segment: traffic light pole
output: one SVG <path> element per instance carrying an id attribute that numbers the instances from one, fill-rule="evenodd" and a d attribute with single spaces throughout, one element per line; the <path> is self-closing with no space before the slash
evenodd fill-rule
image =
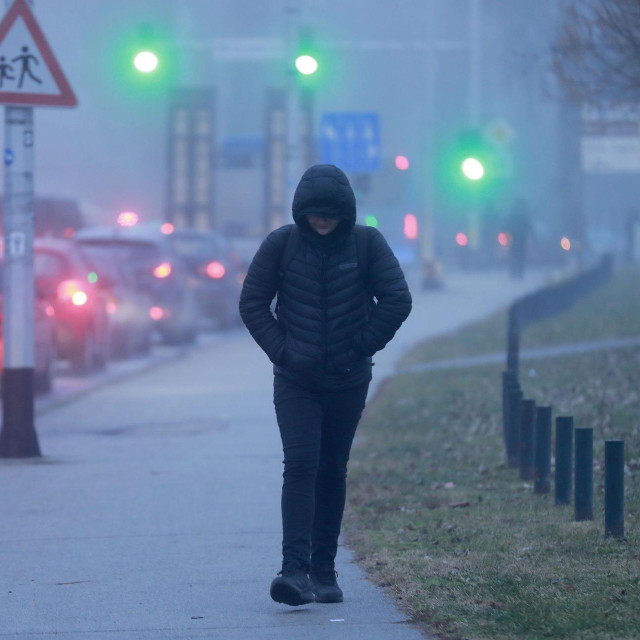
<path id="1" fill-rule="evenodd" d="M 425 147 L 422 154 L 421 168 L 425 190 L 419 229 L 419 253 L 422 289 L 441 287 L 439 264 L 435 258 L 434 235 L 434 157 L 435 153 L 434 134 L 436 127 L 435 76 L 435 52 L 434 41 L 436 30 L 434 24 L 434 10 L 433 3 L 428 2 L 426 6 L 427 14 L 426 24 L 429 31 L 426 35 L 427 45 L 425 49 L 426 90 L 424 132 L 423 138 Z"/>
<path id="2" fill-rule="evenodd" d="M 300 176 L 300 138 L 299 115 L 299 104 L 300 100 L 295 67 L 293 63 L 296 57 L 299 11 L 299 0 L 288 0 L 285 7 L 287 24 L 286 45 L 287 53 L 285 59 L 287 75 L 286 79 L 287 85 L 286 132 L 286 205 L 286 210 L 290 210 L 296 186 Z M 278 226 L 285 224 L 286 220 L 282 220 Z"/>
<path id="3" fill-rule="evenodd" d="M 480 15 L 480 0 L 470 0 L 469 11 L 469 40 L 470 44 L 469 51 L 469 118 L 473 127 L 477 127 L 479 123 L 480 89 Z M 474 196 L 469 215 L 468 235 L 471 246 L 477 251 L 479 245 L 481 220 L 477 198 Z"/>
<path id="4" fill-rule="evenodd" d="M 41 456 L 34 423 L 34 395 L 33 384 L 34 362 L 34 285 L 33 248 L 34 226 L 34 154 L 33 107 L 5 106 L 5 150 L 4 155 L 5 173 L 4 219 L 3 321 L 4 367 L 2 378 L 2 410 L 3 422 L 0 434 L 0 457 L 12 458 Z"/>

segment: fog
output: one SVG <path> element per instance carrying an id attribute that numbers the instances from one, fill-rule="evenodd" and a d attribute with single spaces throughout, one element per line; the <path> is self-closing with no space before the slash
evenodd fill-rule
<path id="1" fill-rule="evenodd" d="M 499 191 L 483 207 L 502 219 L 516 198 L 525 198 L 540 236 L 577 232 L 578 209 L 613 236 L 621 229 L 623 213 L 639 194 L 632 175 L 586 176 L 580 174 L 578 105 L 566 102 L 551 68 L 551 49 L 565 3 L 554 0 L 479 0 L 475 72 L 470 58 L 472 31 L 471 0 L 300 0 L 297 25 L 311 29 L 322 58 L 322 77 L 314 93 L 314 133 L 317 138 L 320 118 L 326 112 L 374 112 L 380 114 L 381 170 L 372 175 L 372 187 L 360 198 L 360 211 L 382 217 L 381 228 L 393 237 L 403 212 L 434 207 L 441 221 L 437 231 L 442 251 L 447 254 L 447 238 L 465 216 L 424 176 L 439 162 L 437 141 L 452 139 L 471 125 L 486 133 L 496 126 L 508 133 L 504 147 L 506 162 Z M 266 88 L 286 85 L 286 2 L 187 0 L 34 0 L 34 12 L 79 101 L 77 109 L 36 108 L 36 195 L 76 199 L 89 222 L 112 222 L 120 210 L 137 210 L 144 221 L 164 218 L 168 164 L 167 117 L 169 93 L 188 87 L 213 87 L 216 92 L 215 138 L 217 167 L 223 167 L 226 148 L 244 144 L 255 149 L 253 173 L 236 173 L 216 188 L 216 208 L 262 208 L 260 196 L 241 200 L 239 190 L 261 195 Z M 118 64 L 124 49 L 147 31 L 160 38 L 168 48 L 174 72 L 171 83 L 152 92 L 143 92 Z M 404 154 L 415 163 L 407 185 L 399 185 L 392 169 L 395 155 Z M 430 202 L 424 194 L 430 187 L 435 190 Z M 429 52 L 434 76 L 429 82 Z"/>

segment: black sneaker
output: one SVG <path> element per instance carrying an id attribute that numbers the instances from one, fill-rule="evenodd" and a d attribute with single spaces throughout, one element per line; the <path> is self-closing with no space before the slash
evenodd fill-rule
<path id="1" fill-rule="evenodd" d="M 336 603 L 343 602 L 343 593 L 337 582 L 338 573 L 332 569 L 313 568 L 312 566 L 309 576 L 312 591 L 315 597 L 315 601 L 321 603 Z"/>
<path id="2" fill-rule="evenodd" d="M 279 575 L 271 582 L 270 593 L 271 597 L 274 601 L 292 606 L 298 606 L 314 602 L 314 595 L 312 591 L 308 575 L 303 569 L 285 569 L 277 574 Z"/>

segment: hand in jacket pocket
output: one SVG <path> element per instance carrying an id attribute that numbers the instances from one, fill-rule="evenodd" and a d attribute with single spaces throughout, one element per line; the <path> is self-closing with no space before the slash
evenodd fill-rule
<path id="1" fill-rule="evenodd" d="M 349 349 L 329 359 L 327 370 L 329 374 L 348 374 L 352 366 L 354 365 L 358 358 L 357 354 L 353 349 Z"/>

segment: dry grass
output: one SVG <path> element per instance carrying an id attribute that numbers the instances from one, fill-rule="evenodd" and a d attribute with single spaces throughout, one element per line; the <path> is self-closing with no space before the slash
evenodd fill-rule
<path id="1" fill-rule="evenodd" d="M 640 348 L 587 354 L 559 360 L 536 361 L 535 375 L 523 377 L 524 395 L 554 407 L 554 415 L 574 415 L 576 425 L 594 427 L 595 521 L 576 524 L 571 507 L 555 508 L 552 496 L 536 496 L 504 462 L 500 412 L 500 368 L 495 366 L 396 377 L 366 413 L 352 454 L 346 532 L 361 564 L 379 584 L 385 585 L 410 612 L 414 620 L 449 638 L 532 638 L 637 639 L 640 626 L 640 401 L 639 385 Z M 626 443 L 626 541 L 603 538 L 603 440 L 622 437 Z M 640 330 L 640 294 L 631 305 L 624 285 L 610 288 L 606 305 L 613 318 L 625 307 L 624 321 Z M 581 340 L 569 313 L 555 322 L 564 325 L 554 335 L 570 335 Z M 623 322 L 602 320 L 601 329 Z M 591 303 L 602 307 L 604 301 L 593 296 Z"/>

